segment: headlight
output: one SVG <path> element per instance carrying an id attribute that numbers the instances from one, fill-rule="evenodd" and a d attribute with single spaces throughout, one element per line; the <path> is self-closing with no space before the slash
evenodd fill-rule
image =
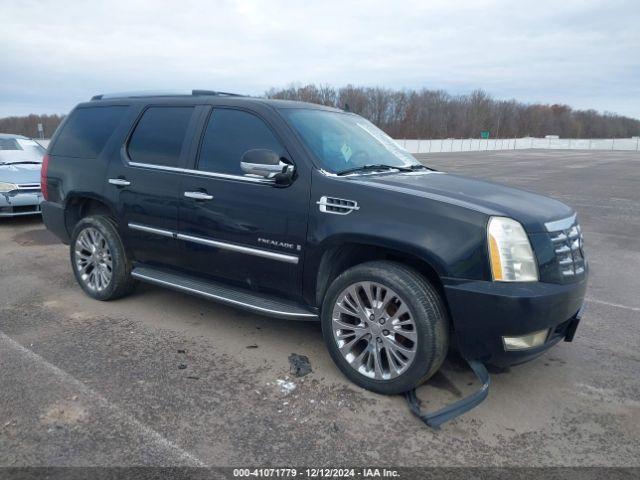
<path id="1" fill-rule="evenodd" d="M 6 193 L 18 189 L 17 185 L 12 183 L 0 182 L 0 193 Z"/>
<path id="2" fill-rule="evenodd" d="M 527 234 L 520 223 L 510 218 L 502 217 L 490 217 L 487 229 L 490 261 L 493 280 L 513 282 L 522 281 L 538 281 L 538 276 L 537 264 Z"/>

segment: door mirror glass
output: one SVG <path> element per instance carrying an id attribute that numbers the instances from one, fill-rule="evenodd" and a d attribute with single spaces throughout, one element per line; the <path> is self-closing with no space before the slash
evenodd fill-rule
<path id="1" fill-rule="evenodd" d="M 252 175 L 274 180 L 279 184 L 290 182 L 293 176 L 294 170 L 294 166 L 288 163 L 275 152 L 269 149 L 252 149 L 245 152 L 241 158 L 241 169 L 245 174 Z"/>

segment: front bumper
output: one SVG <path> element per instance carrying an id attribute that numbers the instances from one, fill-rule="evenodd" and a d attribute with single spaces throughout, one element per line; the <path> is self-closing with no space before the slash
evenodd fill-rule
<path id="1" fill-rule="evenodd" d="M 463 357 L 500 366 L 507 366 L 525 362 L 534 358 L 561 340 L 571 341 L 579 322 L 587 284 L 586 277 L 578 282 L 564 285 L 538 282 L 517 283 L 449 280 L 444 286 L 455 330 L 455 343 Z M 519 336 L 548 328 L 550 332 L 544 344 L 533 348 L 514 351 L 505 351 L 502 336 Z"/>
<path id="2" fill-rule="evenodd" d="M 28 215 L 36 215 L 41 213 L 41 208 L 40 206 L 43 200 L 42 194 L 39 192 L 21 192 L 17 193 L 11 192 L 0 194 L 0 217 L 12 217 Z"/>

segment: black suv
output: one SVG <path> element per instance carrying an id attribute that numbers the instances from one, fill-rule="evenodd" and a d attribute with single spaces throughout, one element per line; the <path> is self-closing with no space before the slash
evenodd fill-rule
<path id="1" fill-rule="evenodd" d="M 71 266 L 79 284 L 90 297 L 107 301 L 128 294 L 139 280 L 201 296 L 266 315 L 291 319 L 320 320 L 330 354 L 344 374 L 359 385 L 383 394 L 408 391 L 437 371 L 452 344 L 464 358 L 503 366 L 529 360 L 562 339 L 571 340 L 579 320 L 588 277 L 581 232 L 573 209 L 555 200 L 513 188 L 440 172 L 423 166 L 372 123 L 355 114 L 311 104 L 246 97 L 209 91 L 195 91 L 183 94 L 129 95 L 100 95 L 74 108 L 54 135 L 42 168 L 43 214 L 46 226 L 70 247 Z"/>

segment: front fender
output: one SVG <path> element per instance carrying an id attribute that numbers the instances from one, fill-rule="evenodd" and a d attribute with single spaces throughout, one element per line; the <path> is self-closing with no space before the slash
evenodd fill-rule
<path id="1" fill-rule="evenodd" d="M 364 248 L 368 246 L 400 252 L 406 257 L 420 260 L 427 263 L 440 277 L 480 280 L 489 279 L 490 273 L 486 252 L 486 232 L 487 214 L 435 199 L 421 198 L 402 192 L 385 191 L 383 195 L 379 189 L 369 188 L 365 185 L 317 175 L 314 179 L 310 209 L 309 226 L 305 259 L 305 298 L 315 298 L 315 281 L 320 264 L 326 253 L 337 246 L 348 244 L 358 245 Z M 344 216 L 320 211 L 316 202 L 322 195 L 355 201 L 359 208 Z"/>

